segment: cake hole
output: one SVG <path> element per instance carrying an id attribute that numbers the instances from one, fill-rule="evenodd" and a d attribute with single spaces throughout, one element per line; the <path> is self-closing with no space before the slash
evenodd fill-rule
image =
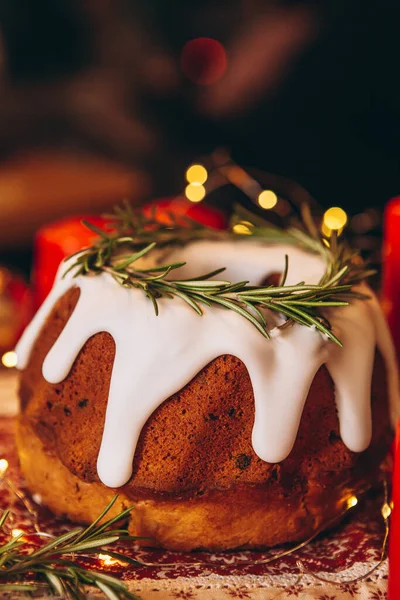
<path id="1" fill-rule="evenodd" d="M 64 412 L 66 416 L 70 416 L 71 415 L 71 411 L 68 407 L 64 407 Z"/>
<path id="2" fill-rule="evenodd" d="M 88 399 L 84 399 L 80 401 L 79 401 L 78 405 L 81 409 L 82 408 L 86 407 L 88 403 Z"/>
<path id="3" fill-rule="evenodd" d="M 251 456 L 245 454 L 241 454 L 236 457 L 236 465 L 240 470 L 244 470 L 248 468 L 250 466 L 251 462 Z"/>
<path id="4" fill-rule="evenodd" d="M 53 403 L 49 401 L 46 402 L 48 403 L 46 403 L 49 410 L 51 410 L 53 407 Z"/>
<path id="5" fill-rule="evenodd" d="M 235 408 L 231 408 L 228 412 L 228 414 L 231 418 L 232 417 L 235 415 Z"/>
<path id="6" fill-rule="evenodd" d="M 274 467 L 271 472 L 270 479 L 273 481 L 278 481 L 278 468 L 276 467 Z"/>
<path id="7" fill-rule="evenodd" d="M 333 444 L 339 440 L 340 440 L 340 436 L 334 431 L 332 430 L 329 435 L 329 441 L 332 445 Z"/>
<path id="8" fill-rule="evenodd" d="M 209 420 L 214 421 L 218 420 L 219 418 L 219 416 L 212 413 L 209 413 L 208 416 Z"/>

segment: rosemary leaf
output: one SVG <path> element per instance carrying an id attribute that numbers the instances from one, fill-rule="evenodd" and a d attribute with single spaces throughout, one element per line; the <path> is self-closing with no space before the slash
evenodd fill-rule
<path id="1" fill-rule="evenodd" d="M 62 581 L 58 576 L 53 573 L 50 572 L 46 572 L 45 575 L 56 594 L 60 596 L 64 596 L 64 587 L 62 583 Z"/>
<path id="2" fill-rule="evenodd" d="M 64 549 L 65 552 L 70 552 L 72 553 L 95 548 L 99 547 L 103 547 L 113 543 L 119 539 L 119 535 L 114 536 L 107 536 L 103 538 L 95 539 L 96 540 L 91 539 L 87 541 L 76 544 L 76 543 Z"/>
<path id="3" fill-rule="evenodd" d="M 212 299 L 213 302 L 221 305 L 232 310 L 245 318 L 253 324 L 263 336 L 269 339 L 269 334 L 267 330 L 249 311 L 244 309 L 238 304 L 229 300 L 223 298 L 219 296 L 213 296 Z"/>
<path id="4" fill-rule="evenodd" d="M 201 316 L 203 315 L 203 312 L 200 307 L 193 298 L 192 298 L 186 293 L 177 289 L 174 290 L 174 295 L 180 298 L 186 302 L 190 306 L 195 310 L 195 312 Z"/>
<path id="5" fill-rule="evenodd" d="M 109 600 L 119 600 L 119 598 L 117 594 L 108 586 L 104 583 L 100 581 L 96 581 L 97 586 L 104 594 Z"/>
<path id="6" fill-rule="evenodd" d="M 82 224 L 94 233 L 101 237 L 99 238 L 107 239 L 107 234 L 104 230 L 89 222 L 85 220 L 82 220 Z"/>
<path id="7" fill-rule="evenodd" d="M 2 528 L 10 513 L 10 511 L 8 508 L 2 515 L 0 518 L 0 528 Z"/>
<path id="8" fill-rule="evenodd" d="M 280 287 L 285 286 L 286 281 L 287 279 L 289 264 L 289 258 L 287 254 L 285 254 L 285 265 L 283 273 L 281 280 Z"/>
<path id="9" fill-rule="evenodd" d="M 146 247 L 130 256 L 125 261 L 119 262 L 115 266 L 114 268 L 119 271 L 123 270 L 130 265 L 135 262 L 140 258 L 147 254 L 156 246 L 156 242 L 152 242 L 152 243 L 146 246 Z"/>
<path id="10" fill-rule="evenodd" d="M 14 592 L 18 593 L 33 592 L 37 591 L 39 586 L 37 585 L 31 584 L 17 583 L 1 584 L 0 582 L 0 592 Z"/>
<path id="11" fill-rule="evenodd" d="M 87 528 L 82 530 L 76 538 L 74 543 L 77 543 L 83 539 L 87 539 L 92 531 L 95 530 L 100 521 L 102 520 L 111 509 L 115 503 L 119 495 L 115 495 L 106 507 L 100 514 Z"/>

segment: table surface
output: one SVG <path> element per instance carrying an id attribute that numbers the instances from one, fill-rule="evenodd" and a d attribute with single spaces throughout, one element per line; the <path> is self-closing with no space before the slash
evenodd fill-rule
<path id="1" fill-rule="evenodd" d="M 381 514 L 382 495 L 379 491 L 369 494 L 338 528 L 321 536 L 300 551 L 270 564 L 263 564 L 274 552 L 239 552 L 220 554 L 194 553 L 189 554 L 152 550 L 122 549 L 127 553 L 153 565 L 136 569 L 118 563 L 106 567 L 108 572 L 123 579 L 131 590 L 144 600 L 222 600 L 243 599 L 266 600 L 274 599 L 357 600 L 382 600 L 386 599 L 387 579 L 387 561 L 383 562 L 368 578 L 355 581 L 376 565 L 379 560 L 384 530 Z M 17 407 L 16 391 L 17 387 L 16 374 L 12 371 L 0 371 L 0 458 L 7 458 L 10 464 L 9 475 L 18 487 L 23 487 L 14 445 L 14 426 Z M 24 507 L 3 487 L 0 491 L 1 511 L 11 505 L 16 526 L 27 532 L 32 525 L 31 518 Z M 58 520 L 38 507 L 41 528 L 55 533 L 63 531 L 69 524 Z M 327 579 L 331 583 L 323 582 L 320 578 Z"/>

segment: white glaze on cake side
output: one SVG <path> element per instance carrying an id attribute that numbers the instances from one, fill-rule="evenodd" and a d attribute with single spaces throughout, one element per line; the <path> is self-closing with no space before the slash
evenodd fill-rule
<path id="1" fill-rule="evenodd" d="M 265 315 L 272 330 L 272 337 L 268 341 L 249 322 L 234 312 L 218 307 L 205 307 L 203 316 L 198 315 L 180 299 L 159 299 L 159 316 L 155 315 L 152 304 L 141 291 L 122 288 L 107 274 L 73 278 L 71 272 L 63 280 L 62 273 L 69 267 L 67 262 L 61 266 L 52 291 L 24 333 L 17 347 L 18 369 L 26 368 L 37 336 L 56 302 L 70 288 L 76 286 L 81 290 L 79 300 L 68 322 L 43 363 L 43 376 L 49 383 L 57 384 L 67 376 L 80 350 L 91 336 L 104 330 L 114 338 L 116 348 L 104 429 L 97 467 L 100 480 L 109 487 L 120 487 L 130 479 L 135 450 L 142 428 L 152 413 L 163 401 L 186 385 L 201 369 L 218 356 L 229 354 L 236 356 L 245 364 L 252 383 L 255 401 L 255 420 L 252 437 L 253 448 L 259 457 L 268 462 L 279 462 L 288 456 L 295 441 L 305 401 L 314 376 L 322 364 L 326 364 L 334 383 L 342 440 L 351 451 L 361 452 L 369 446 L 372 430 L 370 392 L 375 346 L 379 348 L 387 364 L 391 408 L 393 419 L 400 413 L 398 376 L 395 355 L 389 332 L 377 300 L 356 301 L 348 307 L 331 310 L 329 316 L 334 332 L 343 341 L 343 348 L 339 348 L 314 329 L 297 324 L 285 329 L 276 328 L 281 322 L 279 315 L 265 310 Z M 185 278 L 198 275 L 226 265 L 224 278 L 234 281 L 246 279 L 255 286 L 271 273 L 283 271 L 285 253 L 289 256 L 288 285 L 304 280 L 308 283 L 317 283 L 326 268 L 320 258 L 295 247 L 248 242 L 209 242 L 201 241 L 173 251 L 167 260 L 187 260 L 188 264 L 179 271 L 179 277 Z"/>

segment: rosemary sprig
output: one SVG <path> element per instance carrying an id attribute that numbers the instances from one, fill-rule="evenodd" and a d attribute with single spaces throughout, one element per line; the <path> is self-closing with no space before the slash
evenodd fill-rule
<path id="1" fill-rule="evenodd" d="M 184 215 L 176 215 L 172 212 L 165 211 L 163 221 L 157 218 L 156 207 L 152 207 L 147 216 L 140 211 L 133 209 L 126 200 L 121 206 L 115 206 L 113 213 L 103 215 L 108 220 L 113 233 L 109 234 L 98 228 L 85 223 L 90 228 L 100 236 L 119 238 L 129 238 L 130 249 L 139 248 L 156 241 L 158 249 L 172 245 L 184 245 L 196 239 L 226 239 L 226 232 L 208 228 L 194 220 Z"/>
<path id="2" fill-rule="evenodd" d="M 81 555 L 91 555 L 95 558 L 101 552 L 105 552 L 122 562 L 140 566 L 136 561 L 118 552 L 109 551 L 107 547 L 121 540 L 135 540 L 125 529 L 110 529 L 114 524 L 127 518 L 132 509 L 128 509 L 100 524 L 116 501 L 116 495 L 98 518 L 86 529 L 78 528 L 52 539 L 34 551 L 30 551 L 22 533 L 0 546 L 0 592 L 22 593 L 39 591 L 52 592 L 59 596 L 73 600 L 84 600 L 86 597 L 85 586 L 97 587 L 109 600 L 138 600 L 137 596 L 131 593 L 121 581 L 109 575 L 81 567 L 74 561 Z M 6 511 L 0 519 L 0 526 L 3 527 L 10 512 Z"/>
<path id="3" fill-rule="evenodd" d="M 177 297 L 184 301 L 199 315 L 203 314 L 203 306 L 215 305 L 234 311 L 252 323 L 261 334 L 268 338 L 270 333 L 262 309 L 268 309 L 284 316 L 287 320 L 315 328 L 337 344 L 341 345 L 321 311 L 327 308 L 345 306 L 354 298 L 365 300 L 366 296 L 353 290 L 353 286 L 371 274 L 353 251 L 334 237 L 329 241 L 320 236 L 307 207 L 303 208 L 303 229 L 294 227 L 284 230 L 272 226 L 249 213 L 236 216 L 236 220 L 251 217 L 255 224 L 248 221 L 250 236 L 239 236 L 242 240 L 258 238 L 271 243 L 283 242 L 299 245 L 311 252 L 318 253 L 326 263 L 326 272 L 317 285 L 309 285 L 303 282 L 290 286 L 285 285 L 288 269 L 288 258 L 285 256 L 285 267 L 281 284 L 277 286 L 250 286 L 248 281 L 234 282 L 212 279 L 223 272 L 224 268 L 186 280 L 172 278 L 170 273 L 186 264 L 181 262 L 137 268 L 135 263 L 156 249 L 175 244 L 185 244 L 195 239 L 237 239 L 233 221 L 231 231 L 223 232 L 209 229 L 189 220 L 185 221 L 183 227 L 172 214 L 168 224 L 160 223 L 153 214 L 146 218 L 126 204 L 124 208 L 116 207 L 114 215 L 108 215 L 113 230 L 106 232 L 84 221 L 86 226 L 99 236 L 93 245 L 78 253 L 64 275 L 72 270 L 74 276 L 107 273 L 117 282 L 124 287 L 141 289 L 153 304 L 155 313 L 159 313 L 158 299 Z"/>

